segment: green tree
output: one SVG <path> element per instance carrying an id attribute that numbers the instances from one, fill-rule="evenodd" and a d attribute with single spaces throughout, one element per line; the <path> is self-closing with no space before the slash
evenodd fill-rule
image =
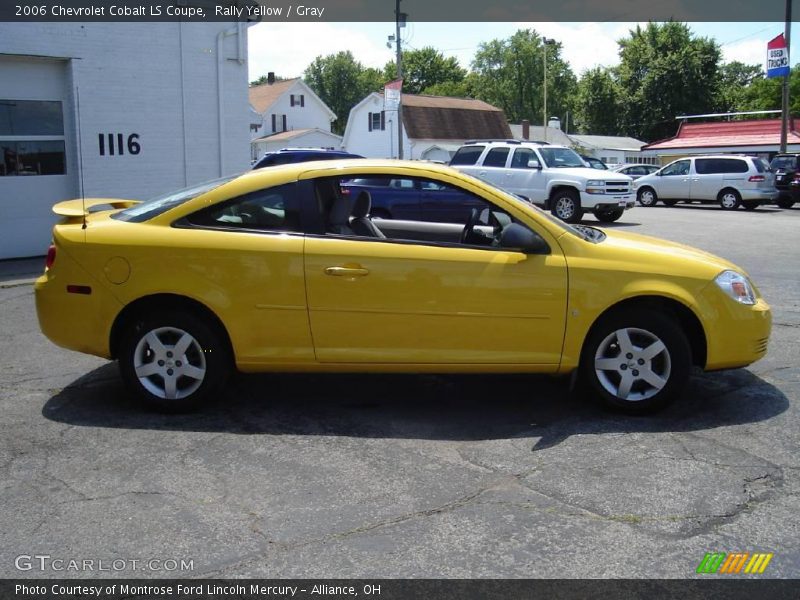
<path id="1" fill-rule="evenodd" d="M 625 109 L 623 116 L 623 127 L 627 134 L 648 141 L 652 141 L 674 135 L 676 130 L 675 116 L 712 112 L 717 108 L 720 86 L 719 60 L 721 55 L 719 45 L 711 39 L 695 36 L 686 24 L 676 22 L 652 23 L 643 28 L 639 26 L 629 32 L 629 36 L 619 41 L 620 49 L 619 82 Z"/>
<path id="2" fill-rule="evenodd" d="M 464 80 L 466 72 L 454 57 L 446 57 L 440 52 L 431 47 L 425 47 L 418 50 L 403 51 L 402 55 L 403 79 L 403 92 L 411 94 L 419 94 L 435 86 L 448 83 L 459 83 Z M 383 71 L 384 81 L 396 80 L 396 63 L 392 61 L 386 64 Z"/>
<path id="3" fill-rule="evenodd" d="M 613 71 L 607 68 L 597 67 L 585 72 L 578 83 L 575 107 L 576 121 L 579 125 L 580 131 L 587 134 L 602 135 L 619 135 L 620 131 L 622 103 L 620 89 Z"/>
<path id="4" fill-rule="evenodd" d="M 782 108 L 782 77 L 767 78 L 762 75 L 754 79 L 742 92 L 741 101 L 736 110 L 777 110 Z M 791 69 L 789 80 L 790 113 L 795 114 L 800 113 L 800 65 L 796 65 Z"/>
<path id="5" fill-rule="evenodd" d="M 764 78 L 761 65 L 748 65 L 738 61 L 733 61 L 720 66 L 720 87 L 718 108 L 719 112 L 733 112 L 743 110 L 747 97 L 747 91 L 754 82 Z"/>
<path id="6" fill-rule="evenodd" d="M 343 133 L 351 108 L 368 94 L 379 90 L 383 82 L 380 73 L 375 69 L 366 68 L 354 58 L 350 51 L 344 51 L 334 54 L 318 57 L 304 70 L 304 81 L 331 109 L 336 114 L 337 118 L 332 125 L 332 132 L 339 134 Z"/>
<path id="7" fill-rule="evenodd" d="M 475 96 L 503 109 L 508 119 L 515 123 L 527 118 L 533 123 L 543 122 L 543 110 L 544 50 L 542 37 L 533 30 L 526 29 L 518 31 L 506 39 L 497 39 L 481 44 L 472 63 L 475 80 Z M 548 117 L 552 115 L 563 115 L 572 108 L 577 81 L 569 66 L 561 57 L 562 44 L 556 43 L 547 47 L 547 65 Z"/>

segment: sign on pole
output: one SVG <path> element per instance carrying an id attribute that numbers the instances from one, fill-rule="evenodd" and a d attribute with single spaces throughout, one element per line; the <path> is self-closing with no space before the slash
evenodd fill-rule
<path id="1" fill-rule="evenodd" d="M 784 34 L 780 34 L 767 43 L 767 78 L 784 76 L 788 76 L 790 72 L 789 52 Z"/>
<path id="2" fill-rule="evenodd" d="M 384 110 L 398 110 L 401 97 L 401 90 L 403 81 L 401 78 L 393 81 L 389 82 L 384 85 Z"/>

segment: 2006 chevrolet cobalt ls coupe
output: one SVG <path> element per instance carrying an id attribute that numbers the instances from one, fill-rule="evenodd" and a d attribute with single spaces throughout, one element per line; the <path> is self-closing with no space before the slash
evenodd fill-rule
<path id="1" fill-rule="evenodd" d="M 289 165 L 222 179 L 143 202 L 109 199 L 71 200 L 53 207 L 64 218 L 55 228 L 44 274 L 36 281 L 36 302 L 41 329 L 53 342 L 70 349 L 118 360 L 124 381 L 140 398 L 162 410 L 184 410 L 214 395 L 231 371 L 446 372 L 527 372 L 562 374 L 577 372 L 586 389 L 612 407 L 639 413 L 660 408 L 680 394 L 693 364 L 710 371 L 748 365 L 765 355 L 771 323 L 770 309 L 744 271 L 729 262 L 696 249 L 639 235 L 565 224 L 515 196 L 446 166 L 398 161 L 346 160 Z M 370 219 L 370 192 L 346 185 L 359 177 L 417 181 L 418 195 L 403 194 L 415 219 Z M 472 197 L 471 211 L 463 211 L 464 194 Z"/>

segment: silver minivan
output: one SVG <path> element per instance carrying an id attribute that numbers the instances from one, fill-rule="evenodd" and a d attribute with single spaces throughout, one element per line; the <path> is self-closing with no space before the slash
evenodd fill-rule
<path id="1" fill-rule="evenodd" d="M 653 206 L 660 200 L 667 206 L 672 206 L 680 201 L 718 202 L 723 209 L 733 210 L 741 206 L 749 210 L 757 208 L 760 204 L 771 203 L 777 198 L 778 192 L 775 186 L 775 177 L 766 161 L 757 157 L 724 155 L 689 157 L 674 161 L 654 173 L 637 179 L 634 184 L 639 204 L 646 207 Z"/>

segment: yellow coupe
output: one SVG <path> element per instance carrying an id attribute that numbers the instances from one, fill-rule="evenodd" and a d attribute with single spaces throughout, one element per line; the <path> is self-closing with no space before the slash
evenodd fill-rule
<path id="1" fill-rule="evenodd" d="M 592 394 L 614 408 L 640 413 L 660 408 L 681 394 L 693 364 L 708 371 L 745 366 L 765 356 L 771 324 L 770 309 L 743 270 L 720 258 L 693 248 L 644 236 L 562 223 L 516 196 L 447 167 L 432 164 L 382 160 L 342 160 L 288 165 L 220 179 L 144 202 L 110 199 L 70 200 L 53 207 L 64 218 L 55 228 L 44 274 L 36 281 L 37 312 L 44 335 L 65 348 L 118 360 L 126 384 L 150 405 L 172 412 L 194 407 L 220 389 L 230 371 L 528 373 L 576 374 Z M 417 220 L 371 219 L 369 191 L 351 183 L 362 180 L 411 181 L 419 191 Z M 443 222 L 450 200 L 460 203 Z M 471 211 L 463 212 L 464 194 L 470 197 Z"/>

